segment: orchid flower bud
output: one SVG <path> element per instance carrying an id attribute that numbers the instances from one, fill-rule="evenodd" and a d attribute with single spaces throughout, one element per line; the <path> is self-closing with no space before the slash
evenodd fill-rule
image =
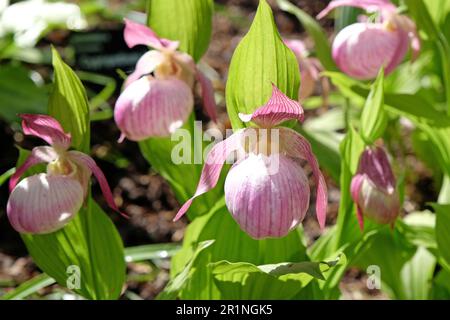
<path id="1" fill-rule="evenodd" d="M 303 220 L 309 206 L 310 190 L 307 178 L 301 164 L 300 160 L 306 160 L 311 167 L 317 186 L 316 215 L 321 227 L 325 225 L 327 201 L 327 190 L 325 181 L 308 141 L 294 130 L 278 126 L 284 121 L 294 119 L 302 121 L 304 116 L 303 110 L 299 103 L 288 98 L 277 88 L 273 85 L 273 92 L 269 102 L 251 114 L 239 114 L 242 121 L 247 122 L 251 121 L 257 126 L 239 130 L 223 141 L 216 144 L 211 150 L 207 157 L 196 192 L 181 208 L 176 215 L 175 221 L 182 217 L 189 208 L 193 200 L 216 186 L 223 165 L 229 155 L 237 151 L 241 156 L 228 173 L 225 183 L 225 196 L 226 206 L 240 227 L 252 237 L 256 239 L 285 236 Z M 261 132 L 267 133 L 262 136 Z"/>
<path id="2" fill-rule="evenodd" d="M 328 14 L 332 10 L 341 6 L 354 6 L 365 10 L 370 13 L 378 12 L 380 16 L 377 22 L 360 22 L 349 25 L 340 31 L 333 42 L 332 51 L 333 58 L 340 69 L 345 73 L 357 79 L 364 80 L 375 79 L 381 67 L 385 68 L 385 74 L 391 73 L 402 61 L 408 51 L 409 45 L 412 49 L 412 60 L 416 59 L 420 50 L 420 40 L 414 22 L 406 16 L 401 15 L 396 12 L 396 7 L 388 0 L 334 0 L 316 17 L 321 18 Z"/>
<path id="3" fill-rule="evenodd" d="M 23 233 L 42 234 L 54 232 L 66 225 L 80 209 L 88 192 L 89 179 L 92 174 L 97 178 L 104 196 L 109 206 L 114 210 L 120 213 L 115 203 L 110 189 L 103 173 L 90 156 L 78 151 L 68 151 L 71 143 L 70 134 L 65 133 L 58 121 L 49 116 L 41 115 L 22 114 L 22 128 L 26 135 L 31 135 L 41 138 L 51 145 L 35 147 L 24 163 L 19 167 L 11 178 L 9 183 L 10 195 L 7 205 L 7 214 L 11 224 L 16 231 Z M 41 173 L 24 178 L 19 182 L 20 177 L 31 167 L 41 163 L 47 163 L 47 173 Z"/>
<path id="4" fill-rule="evenodd" d="M 396 182 L 387 156 L 384 150 L 380 147 L 368 147 L 361 156 L 357 173 L 353 178 L 351 184 L 351 196 L 357 207 L 357 216 L 361 229 L 363 229 L 363 216 L 381 224 L 393 224 L 399 214 L 400 208 L 400 203 L 399 196 L 396 190 Z"/>
<path id="5" fill-rule="evenodd" d="M 135 71 L 127 78 L 124 90 L 117 101 L 114 114 L 115 120 L 122 133 L 121 141 L 125 137 L 134 141 L 139 141 L 151 137 L 157 137 L 168 136 L 183 125 L 193 110 L 194 102 L 193 90 L 195 81 L 198 81 L 201 87 L 204 107 L 210 118 L 216 121 L 216 108 L 212 83 L 197 68 L 193 59 L 188 54 L 177 51 L 179 43 L 171 40 L 160 38 L 149 28 L 143 25 L 135 23 L 129 20 L 125 20 L 125 26 L 124 35 L 125 41 L 130 48 L 139 45 L 146 45 L 154 48 L 142 56 L 137 63 Z"/>

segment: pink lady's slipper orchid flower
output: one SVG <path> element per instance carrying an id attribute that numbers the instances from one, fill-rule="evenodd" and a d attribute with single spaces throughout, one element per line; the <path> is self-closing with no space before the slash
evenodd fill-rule
<path id="1" fill-rule="evenodd" d="M 402 61 L 411 45 L 412 50 L 412 60 L 416 59 L 420 50 L 420 42 L 414 22 L 409 18 L 396 12 L 396 7 L 388 0 L 334 0 L 318 15 L 318 19 L 322 18 L 335 8 L 342 6 L 351 6 L 361 8 L 370 13 L 378 12 L 379 16 L 376 22 L 361 22 L 355 23 L 346 27 L 338 33 L 333 43 L 332 50 L 332 54 L 335 61 L 339 68 L 345 73 L 355 78 L 364 80 L 372 79 L 376 77 L 381 67 L 385 67 L 385 74 L 391 73 Z"/>
<path id="2" fill-rule="evenodd" d="M 308 161 L 310 165 L 317 184 L 317 195 L 316 212 L 320 227 L 324 227 L 326 218 L 327 194 L 325 179 L 319 169 L 317 160 L 313 154 L 309 142 L 297 132 L 290 129 L 277 126 L 283 122 L 292 119 L 303 120 L 303 110 L 299 103 L 288 98 L 274 85 L 272 96 L 266 105 L 259 108 L 252 114 L 247 115 L 239 114 L 241 120 L 245 122 L 251 121 L 259 127 L 242 129 L 233 134 L 225 140 L 216 144 L 211 150 L 207 157 L 196 192 L 193 197 L 186 202 L 177 213 L 175 220 L 183 216 L 190 206 L 193 199 L 205 193 L 216 186 L 222 167 L 228 156 L 236 151 L 241 151 L 241 156 L 231 168 L 226 178 L 225 185 L 225 199 L 227 207 L 240 227 L 252 237 L 256 239 L 284 236 L 304 219 L 309 204 L 310 190 L 307 178 L 300 162 L 302 159 Z M 245 140 L 253 134 L 265 130 L 267 139 L 262 139 L 260 134 L 253 143 Z"/>
<path id="3" fill-rule="evenodd" d="M 197 68 L 193 59 L 187 54 L 176 51 L 179 43 L 158 37 L 149 27 L 125 19 L 125 26 L 124 35 L 125 41 L 130 48 L 139 45 L 146 45 L 154 48 L 142 56 L 137 63 L 135 71 L 128 77 L 125 83 L 125 89 L 116 102 L 114 117 L 117 125 L 122 133 L 121 141 L 125 137 L 133 141 L 137 141 L 156 136 L 168 136 L 178 128 L 182 126 L 192 112 L 194 104 L 193 88 L 196 79 L 201 85 L 204 108 L 212 120 L 216 121 L 216 108 L 212 83 Z"/>
<path id="4" fill-rule="evenodd" d="M 299 40 L 284 40 L 284 42 L 294 53 L 296 57 L 299 64 L 300 73 L 301 77 L 301 84 L 298 95 L 300 101 L 301 101 L 311 96 L 314 92 L 315 87 L 320 78 L 320 73 L 323 69 L 321 64 L 319 60 L 315 58 L 308 57 L 308 51 L 305 46 L 303 42 Z M 324 77 L 322 82 L 323 94 L 327 94 L 329 84 Z"/>
<path id="5" fill-rule="evenodd" d="M 351 184 L 351 195 L 353 200 L 357 206 L 357 216 L 361 229 L 363 229 L 363 216 L 381 224 L 393 224 L 399 213 L 400 209 L 400 203 L 399 196 L 396 190 L 396 181 L 387 156 L 384 150 L 380 147 L 368 147 L 361 156 L 357 173 L 353 178 Z"/>
<path id="6" fill-rule="evenodd" d="M 41 138 L 51 145 L 49 146 L 40 146 L 33 149 L 31 154 L 10 179 L 9 188 L 11 193 L 7 205 L 7 214 L 11 224 L 16 231 L 23 233 L 42 234 L 54 232 L 68 223 L 80 209 L 87 194 L 90 175 L 94 174 L 98 181 L 104 196 L 109 206 L 120 213 L 115 203 L 110 189 L 103 173 L 90 156 L 78 151 L 68 151 L 71 143 L 71 135 L 64 132 L 59 122 L 50 116 L 43 115 L 21 114 L 23 131 L 27 135 L 31 135 Z M 32 166 L 41 163 L 47 163 L 47 173 L 36 174 L 23 179 L 19 182 L 20 177 Z"/>

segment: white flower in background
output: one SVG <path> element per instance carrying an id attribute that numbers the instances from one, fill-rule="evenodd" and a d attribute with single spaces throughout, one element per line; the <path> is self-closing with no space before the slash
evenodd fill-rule
<path id="1" fill-rule="evenodd" d="M 86 27 L 87 23 L 79 7 L 75 4 L 71 4 L 60 2 L 47 2 L 43 0 L 30 0 L 20 2 L 7 6 L 9 0 L 0 0 L 0 12 L 3 12 L 0 17 L 0 36 L 9 33 L 13 33 L 16 44 L 21 47 L 30 47 L 35 45 L 44 32 L 50 28 L 57 27 L 63 27 L 72 30 L 78 30 Z"/>
<path id="2" fill-rule="evenodd" d="M 9 0 L 0 0 L 0 16 L 4 10 L 9 4 Z"/>

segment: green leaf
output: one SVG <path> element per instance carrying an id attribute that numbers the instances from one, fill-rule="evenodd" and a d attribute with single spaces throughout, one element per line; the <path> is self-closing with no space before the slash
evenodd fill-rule
<path id="1" fill-rule="evenodd" d="M 427 210 L 422 212 L 413 212 L 404 217 L 404 219 L 396 222 L 396 228 L 408 241 L 416 246 L 426 248 L 433 252 L 436 251 L 437 247 L 435 231 L 436 219 L 436 215 Z"/>
<path id="2" fill-rule="evenodd" d="M 361 235 L 354 212 L 354 206 L 351 198 L 350 191 L 351 180 L 357 169 L 359 161 L 359 158 L 364 149 L 364 143 L 359 134 L 351 127 L 341 144 L 340 147 L 342 159 L 341 164 L 341 171 L 340 186 L 341 194 L 337 224 L 336 236 L 334 240 L 337 248 L 347 242 L 351 242 L 351 240 L 358 239 Z"/>
<path id="3" fill-rule="evenodd" d="M 304 11 L 294 5 L 286 0 L 276 0 L 281 10 L 288 12 L 296 16 L 297 18 L 314 41 L 315 46 L 316 54 L 321 63 L 326 70 L 333 71 L 337 71 L 337 67 L 331 55 L 331 48 L 326 34 L 318 22 Z"/>
<path id="4" fill-rule="evenodd" d="M 90 146 L 89 110 L 86 93 L 80 80 L 73 70 L 66 64 L 61 59 L 56 49 L 52 48 L 53 65 L 55 74 L 54 79 L 54 85 L 51 94 L 48 108 L 49 114 L 58 120 L 66 131 L 71 133 L 72 141 L 72 145 L 74 148 L 84 152 L 89 152 Z"/>
<path id="5" fill-rule="evenodd" d="M 210 265 L 214 278 L 215 283 L 222 294 L 223 299 L 231 299 L 235 300 L 246 299 L 291 299 L 300 291 L 306 287 L 314 278 L 321 280 L 325 280 L 325 272 L 337 264 L 337 261 L 325 262 L 315 262 L 283 263 L 257 266 L 250 263 L 241 262 L 233 263 L 226 261 L 219 261 Z"/>
<path id="6" fill-rule="evenodd" d="M 128 262 L 135 262 L 156 259 L 164 259 L 172 257 L 179 249 L 179 245 L 174 243 L 167 243 L 165 244 L 155 244 L 138 246 L 125 248 L 124 252 L 125 254 L 125 260 Z M 37 276 L 23 283 L 12 291 L 9 292 L 0 298 L 0 300 L 15 300 L 23 299 L 43 288 L 54 284 L 56 281 L 44 273 Z"/>
<path id="7" fill-rule="evenodd" d="M 426 249 L 419 246 L 415 254 L 403 267 L 400 274 L 402 280 L 404 296 L 403 298 L 410 300 L 425 300 L 429 298 L 433 276 L 436 264 L 436 258 Z"/>
<path id="8" fill-rule="evenodd" d="M 406 3 L 411 14 L 414 18 L 418 25 L 419 29 L 424 30 L 429 38 L 428 40 L 434 42 L 437 46 L 441 61 L 443 77 L 443 86 L 445 91 L 447 103 L 447 113 L 450 117 L 450 45 L 447 39 L 433 19 L 428 9 L 423 0 L 405 0 Z M 442 12 L 445 7 L 441 7 L 438 9 Z"/>
<path id="9" fill-rule="evenodd" d="M 181 272 L 171 280 L 169 282 L 164 289 L 157 297 L 158 300 L 171 300 L 175 299 L 186 284 L 190 276 L 192 276 L 193 270 L 192 270 L 197 258 L 203 250 L 204 250 L 214 243 L 214 240 L 200 242 L 195 250 L 192 258 L 187 264 Z"/>
<path id="10" fill-rule="evenodd" d="M 180 245 L 173 243 L 167 243 L 163 244 L 158 244 L 144 245 L 132 247 L 125 248 L 124 252 L 125 256 L 125 260 L 128 262 L 134 262 L 148 260 L 159 259 L 163 259 L 172 257 L 175 253 L 179 251 Z"/>
<path id="11" fill-rule="evenodd" d="M 16 169 L 14 168 L 12 168 L 8 170 L 7 171 L 0 175 L 0 186 L 2 186 L 5 182 L 6 181 L 14 174 Z"/>
<path id="12" fill-rule="evenodd" d="M 432 293 L 432 299 L 436 299 L 449 300 L 450 298 L 450 271 L 449 271 L 445 269 L 441 269 L 437 274 L 433 280 Z"/>
<path id="13" fill-rule="evenodd" d="M 378 266 L 381 273 L 380 276 L 382 283 L 381 290 L 389 294 L 394 299 L 405 299 L 407 298 L 402 277 L 401 272 L 406 263 L 412 259 L 416 251 L 416 247 L 411 244 L 405 239 L 403 235 L 396 230 L 392 230 L 387 226 L 383 226 L 380 230 L 373 235 L 369 240 L 364 243 L 364 247 L 360 251 L 358 255 L 352 263 L 353 266 L 357 266 L 362 270 L 367 270 L 369 266 Z M 407 271 L 405 270 L 405 276 Z M 407 293 L 410 295 L 413 293 Z"/>
<path id="14" fill-rule="evenodd" d="M 438 199 L 438 203 L 443 204 L 450 204 L 450 176 L 448 175 L 444 175 L 442 184 Z M 1 182 L 0 184 L 1 186 Z"/>
<path id="15" fill-rule="evenodd" d="M 449 227 L 450 223 L 450 205 L 445 205 L 433 204 L 433 207 L 436 213 L 436 237 L 438 248 L 439 256 L 443 258 L 447 265 L 450 266 L 450 231 Z"/>
<path id="16" fill-rule="evenodd" d="M 55 280 L 44 273 L 37 276 L 23 283 L 12 291 L 0 297 L 0 300 L 21 300 L 34 293 L 41 289 L 51 285 L 55 283 Z"/>
<path id="17" fill-rule="evenodd" d="M 45 88 L 39 87 L 33 82 L 29 75 L 29 70 L 22 66 L 2 65 L 0 69 L 0 117 L 10 122 L 21 120 L 16 115 L 23 113 L 46 113 L 48 96 Z"/>
<path id="18" fill-rule="evenodd" d="M 300 78 L 297 61 L 293 52 L 285 46 L 276 27 L 271 9 L 265 0 L 260 0 L 257 12 L 249 31 L 239 44 L 234 53 L 230 65 L 226 91 L 227 110 L 234 130 L 245 127 L 237 115 L 240 113 L 249 114 L 267 102 L 271 95 L 272 90 L 271 83 L 275 84 L 280 90 L 292 99 L 297 100 Z"/>
<path id="19" fill-rule="evenodd" d="M 211 35 L 212 25 L 212 16 L 214 8 L 212 0 L 147 0 L 148 24 L 159 36 L 173 40 L 180 41 L 180 50 L 189 54 L 198 62 L 208 48 Z"/>
<path id="20" fill-rule="evenodd" d="M 75 280 L 77 276 L 71 272 L 79 270 L 80 288 L 72 288 L 75 292 L 89 299 L 117 299 L 120 295 L 125 278 L 125 264 L 122 241 L 112 222 L 95 202 L 89 198 L 87 207 L 82 209 L 66 227 L 54 233 L 42 235 L 21 235 L 36 265 L 63 286 L 67 287 L 71 280 Z"/>
<path id="21" fill-rule="evenodd" d="M 339 7 L 335 9 L 335 25 L 334 30 L 336 34 L 347 26 L 354 23 L 358 22 L 358 17 L 361 13 L 362 10 L 358 8 L 347 6 L 345 7 Z"/>
<path id="22" fill-rule="evenodd" d="M 445 22 L 445 18 L 450 14 L 450 2 L 446 0 L 424 0 L 424 3 L 428 9 L 430 15 L 433 19 L 433 20 L 436 25 L 440 25 L 444 23 Z"/>
<path id="23" fill-rule="evenodd" d="M 415 123 L 420 124 L 425 123 L 437 127 L 450 127 L 450 119 L 445 113 L 437 111 L 432 104 L 418 95 L 414 94 L 384 93 L 385 110 L 393 113 L 397 115 L 405 116 Z M 370 91 L 364 84 L 341 73 L 335 72 L 324 72 L 324 76 L 329 77 L 333 83 L 340 91 L 343 95 L 351 99 L 355 99 L 359 102 L 365 101 Z"/>
<path id="24" fill-rule="evenodd" d="M 362 136 L 367 143 L 371 144 L 377 139 L 381 137 L 386 127 L 387 123 L 387 116 L 384 110 L 384 91 L 383 87 L 384 79 L 384 73 L 383 69 L 381 69 L 374 83 L 371 88 L 370 92 L 363 109 L 361 117 L 361 132 Z"/>
<path id="25" fill-rule="evenodd" d="M 308 261 L 306 249 L 302 243 L 302 239 L 298 230 L 293 231 L 283 238 L 274 239 L 254 240 L 241 230 L 226 208 L 223 198 L 209 213 L 195 219 L 187 228 L 182 250 L 176 254 L 172 260 L 171 273 L 173 277 L 180 272 L 192 257 L 194 248 L 197 243 L 210 239 L 215 239 L 215 243 L 208 252 L 196 261 L 196 270 L 180 294 L 182 299 L 219 299 L 223 296 L 216 286 L 208 265 L 212 262 L 224 260 L 231 262 L 248 262 L 256 265 L 280 263 L 286 261 Z"/>

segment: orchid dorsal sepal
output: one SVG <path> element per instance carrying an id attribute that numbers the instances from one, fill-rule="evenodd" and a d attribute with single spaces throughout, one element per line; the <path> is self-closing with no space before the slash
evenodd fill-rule
<path id="1" fill-rule="evenodd" d="M 302 123 L 304 119 L 304 110 L 298 102 L 291 99 L 285 95 L 272 83 L 272 94 L 268 102 L 264 105 L 260 107 L 250 114 L 239 113 L 239 118 L 244 122 L 248 122 L 252 121 L 260 127 L 269 128 L 274 127 L 287 120 L 297 120 Z"/>
<path id="2" fill-rule="evenodd" d="M 155 49 L 163 51 L 165 50 L 174 51 L 178 48 L 180 42 L 161 38 L 156 34 L 153 30 L 146 26 L 125 18 L 124 21 L 125 22 L 124 37 L 125 41 L 129 48 L 131 48 L 137 45 L 146 45 Z"/>
<path id="3" fill-rule="evenodd" d="M 90 156 L 78 151 L 68 151 L 71 143 L 70 135 L 65 132 L 57 120 L 47 115 L 39 115 L 27 114 L 22 116 L 24 133 L 42 138 L 51 145 L 35 147 L 29 156 L 10 179 L 10 196 L 7 207 L 7 212 L 10 222 L 18 232 L 43 234 L 53 232 L 61 228 L 71 220 L 80 209 L 88 192 L 89 180 L 92 173 L 96 176 L 106 200 L 110 207 L 124 216 L 119 210 L 113 199 L 111 191 L 101 170 Z M 48 163 L 47 172 L 27 177 L 18 182 L 26 170 L 39 163 Z"/>

